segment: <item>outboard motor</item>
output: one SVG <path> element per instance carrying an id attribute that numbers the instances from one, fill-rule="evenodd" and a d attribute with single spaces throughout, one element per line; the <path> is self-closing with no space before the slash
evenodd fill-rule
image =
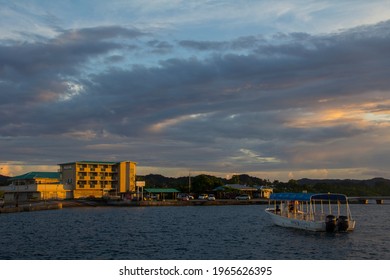
<path id="1" fill-rule="evenodd" d="M 349 221 L 347 216 L 339 216 L 339 218 L 337 220 L 337 230 L 343 232 L 347 231 L 349 226 Z"/>
<path id="2" fill-rule="evenodd" d="M 325 220 L 326 226 L 326 232 L 334 232 L 336 228 L 337 225 L 336 218 L 334 215 L 327 215 Z"/>

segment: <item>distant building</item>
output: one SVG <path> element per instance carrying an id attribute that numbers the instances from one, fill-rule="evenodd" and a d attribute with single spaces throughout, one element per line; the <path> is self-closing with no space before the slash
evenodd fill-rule
<path id="1" fill-rule="evenodd" d="M 237 184 L 226 184 L 226 185 L 218 187 L 212 190 L 214 191 L 225 192 L 223 191 L 229 190 L 234 191 L 238 193 L 242 193 L 251 195 L 252 197 L 261 198 L 269 198 L 271 193 L 273 193 L 273 188 L 269 186 L 253 186 L 253 187 L 245 185 Z"/>
<path id="2" fill-rule="evenodd" d="M 269 186 L 255 186 L 255 188 L 257 188 L 260 193 L 260 197 L 265 198 L 270 198 L 270 196 L 273 192 L 273 187 Z"/>
<path id="3" fill-rule="evenodd" d="M 73 190 L 73 198 L 94 197 L 102 197 L 108 195 L 119 195 L 127 193 L 135 193 L 136 189 L 136 163 L 129 161 L 115 162 L 93 161 L 79 161 L 77 162 L 72 162 L 59 164 L 60 168 L 60 179 L 64 186 Z"/>
<path id="4" fill-rule="evenodd" d="M 25 174 L 13 177 L 8 180 L 12 183 L 7 186 L 2 186 L 0 190 L 4 192 L 4 197 L 5 201 L 26 201 L 37 200 L 58 199 L 62 199 L 69 198 L 73 195 L 70 189 L 65 189 L 63 184 L 61 184 L 60 179 L 60 174 L 57 172 L 30 172 Z"/>

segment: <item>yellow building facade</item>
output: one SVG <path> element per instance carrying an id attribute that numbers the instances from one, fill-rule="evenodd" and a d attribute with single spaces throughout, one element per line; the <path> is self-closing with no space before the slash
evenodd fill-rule
<path id="1" fill-rule="evenodd" d="M 60 177 L 58 172 L 30 172 L 25 174 L 13 177 L 10 179 L 11 183 L 10 185 L 0 187 L 0 190 L 4 192 L 4 196 L 5 200 L 10 202 L 15 201 L 24 202 L 24 201 L 47 200 L 54 200 L 72 198 L 72 190 L 68 188 L 64 188 L 64 185 L 60 183 Z"/>
<path id="2" fill-rule="evenodd" d="M 126 193 L 134 193 L 136 189 L 136 163 L 131 161 L 113 162 L 91 161 L 77 161 L 79 162 L 74 162 L 59 164 L 60 168 L 60 179 L 64 186 L 69 186 L 73 191 L 73 198 L 97 197 L 97 198 L 109 195 L 120 195 Z"/>

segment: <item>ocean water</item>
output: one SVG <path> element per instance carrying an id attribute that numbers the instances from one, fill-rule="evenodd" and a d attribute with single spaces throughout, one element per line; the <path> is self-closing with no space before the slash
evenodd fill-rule
<path id="1" fill-rule="evenodd" d="M 45 260 L 65 259 L 72 260 L 80 259 L 93 260 L 123 259 L 162 260 L 226 260 L 245 259 L 280 260 L 288 259 L 300 260 L 390 260 L 390 204 L 379 205 L 373 204 L 363 205 L 350 205 L 353 216 L 357 222 L 355 231 L 351 233 L 316 233 L 293 229 L 284 228 L 273 225 L 264 212 L 267 205 L 211 206 L 164 207 L 106 207 L 84 208 L 66 208 L 59 210 L 0 214 L 0 259 Z"/>

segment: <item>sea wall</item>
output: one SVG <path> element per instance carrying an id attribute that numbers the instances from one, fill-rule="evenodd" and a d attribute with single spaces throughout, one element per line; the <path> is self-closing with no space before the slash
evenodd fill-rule
<path id="1" fill-rule="evenodd" d="M 36 211 L 47 210 L 51 210 L 60 209 L 63 207 L 62 203 L 57 203 L 51 202 L 49 203 L 29 204 L 18 206 L 5 206 L 1 208 L 0 209 L 0 214 L 2 213 L 6 213 L 25 212 Z"/>

